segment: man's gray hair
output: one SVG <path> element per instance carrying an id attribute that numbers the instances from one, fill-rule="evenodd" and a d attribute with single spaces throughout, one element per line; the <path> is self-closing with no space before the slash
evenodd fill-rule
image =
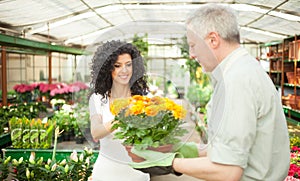
<path id="1" fill-rule="evenodd" d="M 235 13 L 232 8 L 228 6 L 216 4 L 205 4 L 195 11 L 187 18 L 186 22 L 187 28 L 190 28 L 202 38 L 204 39 L 206 35 L 211 32 L 217 32 L 225 41 L 230 42 L 235 42 L 240 43 L 240 36 L 238 24 L 237 19 Z"/>

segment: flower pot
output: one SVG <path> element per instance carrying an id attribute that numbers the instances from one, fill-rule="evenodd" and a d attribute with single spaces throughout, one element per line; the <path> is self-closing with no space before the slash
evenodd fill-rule
<path id="1" fill-rule="evenodd" d="M 1 148 L 11 144 L 11 137 L 10 133 L 5 133 L 1 135 L 0 136 L 0 146 Z"/>
<path id="2" fill-rule="evenodd" d="M 85 137 L 81 136 L 77 136 L 79 137 L 75 137 L 75 140 L 76 144 L 83 144 L 85 140 Z"/>
<path id="3" fill-rule="evenodd" d="M 156 151 L 164 153 L 172 152 L 173 146 L 172 144 L 167 144 L 169 145 L 164 145 L 157 147 L 149 147 L 146 149 Z M 129 156 L 131 157 L 133 162 L 141 162 L 145 161 L 145 159 L 131 152 L 132 146 L 126 145 L 125 144 L 126 151 L 127 151 Z"/>

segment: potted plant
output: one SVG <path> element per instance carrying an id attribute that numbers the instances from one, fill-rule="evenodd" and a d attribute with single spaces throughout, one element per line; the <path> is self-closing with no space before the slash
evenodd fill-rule
<path id="1" fill-rule="evenodd" d="M 20 102 L 31 102 L 33 97 L 32 91 L 34 90 L 34 86 L 29 85 L 25 84 L 18 84 L 13 87 L 13 89 L 16 91 L 17 95 L 17 100 Z"/>
<path id="2" fill-rule="evenodd" d="M 73 125 L 75 136 L 75 140 L 77 144 L 82 144 L 86 140 L 85 136 L 86 136 L 85 130 L 89 127 L 89 117 L 88 104 L 83 104 L 79 103 L 74 106 L 74 113 L 75 121 L 73 121 Z"/>
<path id="3" fill-rule="evenodd" d="M 52 107 L 53 110 L 56 111 L 61 109 L 64 104 L 66 104 L 66 101 L 63 99 L 51 99 L 50 103 Z"/>
<path id="4" fill-rule="evenodd" d="M 6 146 L 11 144 L 11 131 L 9 128 L 9 120 L 13 118 L 13 117 L 18 118 L 16 117 L 21 118 L 25 117 L 29 119 L 38 118 L 41 114 L 42 113 L 46 113 L 46 108 L 42 103 L 36 102 L 25 103 L 27 102 L 24 103 L 12 104 L 8 106 L 4 106 L 0 107 L 0 145 L 1 147 Z"/>
<path id="5" fill-rule="evenodd" d="M 53 116 L 52 119 L 52 120 L 56 121 L 57 127 L 58 125 L 60 129 L 64 131 L 63 132 L 61 136 L 62 137 L 62 141 L 73 141 L 74 139 L 74 122 L 76 122 L 76 120 L 74 116 L 74 111 L 71 107 L 70 105 L 64 104 L 61 108 L 60 110 L 55 111 Z"/>
<path id="6" fill-rule="evenodd" d="M 11 136 L 12 146 L 15 148 L 44 148 L 42 149 L 50 148 L 52 145 L 52 140 L 53 130 L 56 124 L 52 121 L 47 119 L 43 120 L 39 119 L 29 119 L 25 117 L 21 118 L 14 117 L 9 120 L 9 124 L 11 132 Z"/>
<path id="7" fill-rule="evenodd" d="M 184 122 L 183 119 L 186 114 L 186 110 L 181 106 L 170 99 L 157 96 L 151 98 L 137 95 L 132 97 L 114 100 L 110 107 L 111 111 L 115 116 L 114 124 L 112 128 L 117 129 L 115 135 L 115 139 L 121 139 L 129 152 L 132 145 L 139 149 L 151 149 L 160 147 L 164 149 L 168 147 L 164 152 L 170 152 L 172 149 L 172 145 L 180 142 L 180 138 L 188 131 L 181 126 Z"/>

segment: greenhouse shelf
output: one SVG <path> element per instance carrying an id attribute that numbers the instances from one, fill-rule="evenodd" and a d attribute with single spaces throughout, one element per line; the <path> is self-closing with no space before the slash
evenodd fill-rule
<path id="1" fill-rule="evenodd" d="M 287 121 L 288 121 L 298 126 L 300 125 L 300 122 L 299 121 L 294 119 L 295 118 L 300 119 L 300 112 L 299 110 L 295 110 L 289 107 L 285 106 L 283 106 L 283 109 L 286 116 Z"/>

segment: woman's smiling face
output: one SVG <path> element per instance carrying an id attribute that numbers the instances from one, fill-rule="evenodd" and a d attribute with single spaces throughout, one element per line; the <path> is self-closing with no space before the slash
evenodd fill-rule
<path id="1" fill-rule="evenodd" d="M 114 70 L 112 71 L 112 75 L 113 83 L 116 84 L 123 84 L 121 85 L 129 84 L 129 82 L 132 76 L 133 71 L 132 60 L 131 56 L 128 54 L 127 53 L 119 55 L 117 60 L 114 64 Z"/>

